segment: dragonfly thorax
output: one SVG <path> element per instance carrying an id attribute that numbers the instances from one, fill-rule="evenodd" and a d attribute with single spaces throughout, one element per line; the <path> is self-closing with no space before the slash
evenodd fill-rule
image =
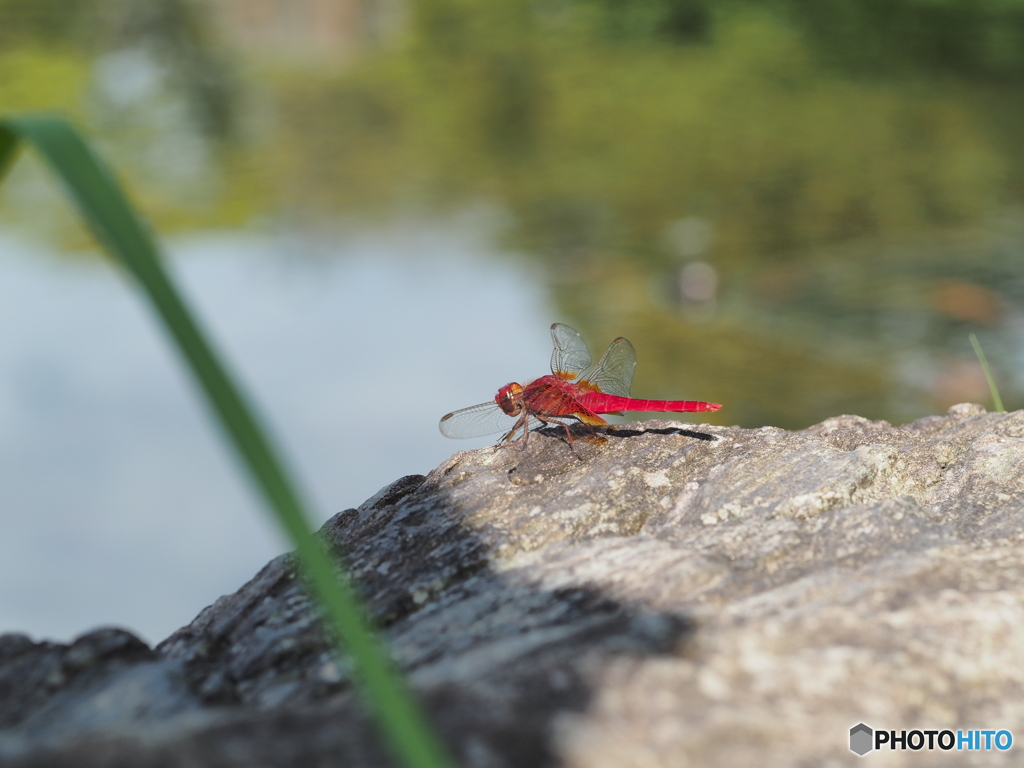
<path id="1" fill-rule="evenodd" d="M 503 412 L 509 416 L 517 416 L 521 414 L 524 406 L 522 396 L 524 390 L 523 386 L 515 382 L 513 382 L 501 388 L 496 395 L 495 400 Z"/>

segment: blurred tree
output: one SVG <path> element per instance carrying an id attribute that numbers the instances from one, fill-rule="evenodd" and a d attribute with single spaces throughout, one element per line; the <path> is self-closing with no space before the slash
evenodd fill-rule
<path id="1" fill-rule="evenodd" d="M 592 5 L 602 19 L 604 31 L 609 39 L 627 41 L 641 41 L 658 40 L 673 44 L 705 43 L 711 41 L 713 14 L 708 0 L 579 0 L 580 5 Z"/>
<path id="2" fill-rule="evenodd" d="M 227 138 L 236 126 L 236 98 L 238 87 L 227 58 L 220 52 L 206 8 L 193 0 L 102 0 L 110 6 L 108 17 L 108 47 L 144 46 L 169 71 L 179 87 L 187 94 L 197 121 L 207 135 L 218 138 Z"/>
<path id="3" fill-rule="evenodd" d="M 880 74 L 911 68 L 933 73 L 944 72 L 975 78 L 998 80 L 1019 80 L 1024 77 L 1024 3 L 1019 0 L 773 0 L 775 4 L 806 32 L 820 55 L 827 60 Z"/>
<path id="4" fill-rule="evenodd" d="M 95 42 L 98 23 L 104 0 L 0 0 L 0 47 L 10 47 L 27 41 L 37 41 L 41 43 L 71 43 L 77 45 L 89 45 Z"/>

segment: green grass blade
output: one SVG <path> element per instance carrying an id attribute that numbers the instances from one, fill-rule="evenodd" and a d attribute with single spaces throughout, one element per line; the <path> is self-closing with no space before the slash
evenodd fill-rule
<path id="1" fill-rule="evenodd" d="M 59 116 L 30 115 L 0 119 L 0 174 L 10 163 L 20 140 L 34 147 L 54 170 L 94 234 L 110 255 L 135 278 L 203 390 L 214 414 L 277 518 L 296 548 L 301 567 L 343 649 L 353 658 L 357 681 L 396 754 L 407 768 L 444 768 L 452 764 L 370 626 L 365 613 L 346 578 L 339 578 L 329 554 L 313 533 L 304 505 L 253 413 L 163 267 L 155 241 L 127 199 L 111 171 L 68 122 Z"/>
<path id="2" fill-rule="evenodd" d="M 998 412 L 1004 412 L 1005 410 L 998 390 L 990 370 L 987 360 L 974 332 L 969 334 L 969 338 L 981 365 L 989 387 L 995 410 Z"/>

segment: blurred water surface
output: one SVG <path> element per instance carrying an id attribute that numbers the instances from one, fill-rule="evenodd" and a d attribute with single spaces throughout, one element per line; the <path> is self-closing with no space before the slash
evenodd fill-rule
<path id="1" fill-rule="evenodd" d="M 109 266 L 91 259 L 67 260 L 21 240 L 0 237 L 0 322 L 5 330 L 0 342 L 0 631 L 22 630 L 65 639 L 101 622 L 128 625 L 154 642 L 188 621 L 204 606 L 241 585 L 285 546 L 267 523 L 173 353 L 144 307 Z M 326 243 L 231 232 L 172 240 L 173 266 L 219 345 L 253 394 L 290 460 L 320 519 L 359 503 L 402 475 L 427 472 L 458 448 L 486 446 L 487 438 L 454 444 L 440 435 L 436 423 L 445 412 L 486 399 L 496 387 L 529 371 L 542 372 L 550 351 L 546 329 L 533 321 L 552 312 L 531 276 L 494 258 L 479 240 L 411 223 Z M 326 251 L 324 260 L 302 258 L 302 250 Z"/>
<path id="2" fill-rule="evenodd" d="M 558 319 L 580 329 L 597 353 L 615 335 L 630 337 L 639 351 L 636 394 L 722 402 L 718 423 L 798 428 L 843 412 L 902 423 L 964 401 L 990 401 L 967 337 L 973 331 L 982 341 L 1009 409 L 1024 403 L 1024 156 L 1018 130 L 1024 116 L 1024 6 L 992 0 L 769 2 L 526 0 L 496 4 L 469 0 L 297 0 L 283 4 L 221 0 L 0 0 L 0 109 L 62 109 L 86 125 L 178 256 L 174 262 L 309 484 L 321 515 L 354 504 L 403 472 L 424 471 L 457 447 L 435 433 L 441 413 L 488 398 L 503 382 L 544 373 L 548 324 Z M 4 432 L 4 562 L 0 625 L 66 634 L 96 621 L 121 620 L 157 637 L 183 621 L 218 589 L 230 589 L 276 546 L 263 534 L 243 563 L 226 556 L 209 528 L 231 531 L 248 497 L 219 479 L 231 473 L 174 366 L 124 289 L 95 265 L 87 237 L 37 161 L 21 159 L 0 190 L 5 328 L 20 328 L 5 341 L 0 418 L 18 427 Z M 144 572 L 158 540 L 167 542 L 166 579 L 180 561 L 196 563 L 194 592 L 164 597 L 149 616 L 109 606 L 143 605 L 157 587 L 140 576 L 137 597 L 102 598 L 120 578 L 113 569 L 88 589 L 97 601 L 61 596 L 59 585 L 107 560 L 123 571 Z M 70 516 L 96 537 L 45 555 L 47 540 Z M 16 575 L 27 559 L 39 564 L 34 593 Z M 192 523 L 171 525 L 188 508 Z M 132 517 L 146 503 L 161 511 Z M 54 294 L 65 299 L 38 314 Z"/>

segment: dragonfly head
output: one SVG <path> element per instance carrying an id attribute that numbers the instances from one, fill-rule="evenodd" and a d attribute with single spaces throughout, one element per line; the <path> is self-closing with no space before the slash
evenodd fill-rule
<path id="1" fill-rule="evenodd" d="M 513 382 L 502 387 L 496 395 L 495 400 L 504 413 L 510 416 L 518 416 L 523 410 L 523 402 L 522 397 L 523 387 L 518 383 Z"/>

